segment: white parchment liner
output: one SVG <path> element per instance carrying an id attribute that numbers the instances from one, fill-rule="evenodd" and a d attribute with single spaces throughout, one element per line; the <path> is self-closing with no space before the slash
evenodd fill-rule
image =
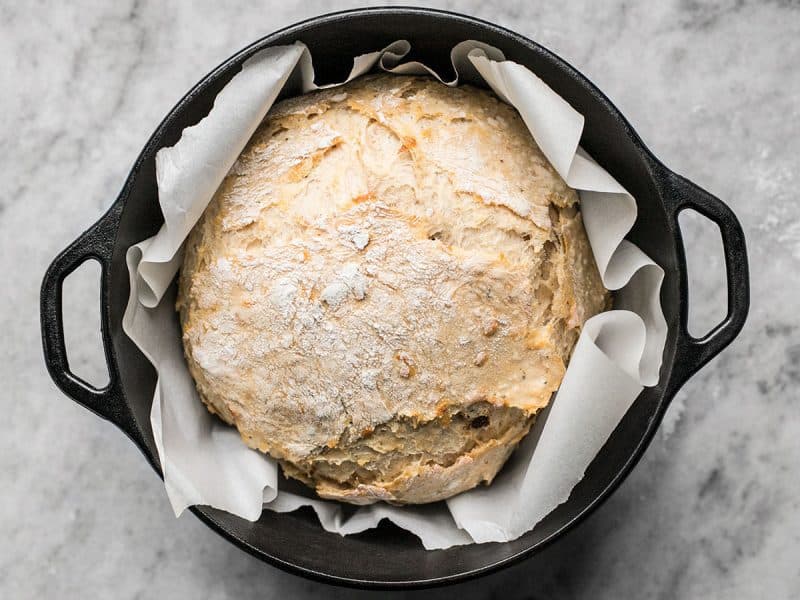
<path id="1" fill-rule="evenodd" d="M 156 156 L 159 201 L 165 222 L 157 234 L 127 249 L 131 293 L 123 321 L 124 329 L 159 372 L 150 417 L 170 502 L 177 516 L 190 505 L 210 505 L 249 520 L 257 520 L 263 508 L 283 512 L 308 504 L 314 508 L 324 528 L 344 535 L 375 527 L 383 517 L 416 534 L 428 550 L 466 543 L 512 540 L 529 530 L 566 498 L 644 386 L 657 384 L 667 327 L 658 299 L 664 272 L 637 247 L 624 239 L 636 219 L 636 201 L 578 146 L 585 119 L 526 67 L 504 59 L 499 50 L 474 41 L 465 41 L 450 52 L 457 77 L 446 85 L 485 80 L 502 99 L 517 108 L 540 148 L 567 183 L 579 191 L 587 233 L 605 286 L 615 292 L 615 309 L 595 316 L 585 324 L 556 399 L 492 484 L 459 495 L 441 504 L 397 508 L 383 503 L 347 510 L 336 502 L 304 497 L 280 489 L 277 462 L 245 446 L 236 430 L 211 415 L 199 399 L 184 359 L 173 293 L 166 293 L 182 261 L 182 244 L 235 161 L 285 85 L 293 95 L 317 89 L 309 50 L 302 44 L 266 48 L 253 56 L 218 95 L 209 116 L 185 130 L 176 146 L 161 149 Z M 381 51 L 356 57 L 348 81 L 376 68 L 395 73 L 437 75 L 419 63 L 401 62 L 411 46 L 400 40 Z"/>

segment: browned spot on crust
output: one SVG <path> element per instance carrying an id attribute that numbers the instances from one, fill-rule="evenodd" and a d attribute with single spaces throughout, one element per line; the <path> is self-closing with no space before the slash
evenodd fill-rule
<path id="1" fill-rule="evenodd" d="M 410 136 L 405 136 L 401 138 L 403 143 L 400 149 L 400 152 L 409 151 L 416 147 L 417 143 L 416 139 Z"/>
<path id="2" fill-rule="evenodd" d="M 374 200 L 374 192 L 369 191 L 365 193 L 352 198 L 351 202 L 355 205 Z"/>
<path id="3" fill-rule="evenodd" d="M 445 399 L 441 399 L 436 406 L 436 414 L 437 418 L 441 418 L 448 410 L 450 404 L 449 400 Z"/>
<path id="4" fill-rule="evenodd" d="M 483 324 L 482 329 L 483 336 L 490 337 L 496 333 L 498 329 L 499 325 L 499 321 L 493 318 L 488 320 Z"/>

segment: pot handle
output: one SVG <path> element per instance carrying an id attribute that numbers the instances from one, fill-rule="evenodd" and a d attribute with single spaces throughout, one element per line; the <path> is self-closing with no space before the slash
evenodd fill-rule
<path id="1" fill-rule="evenodd" d="M 93 412 L 123 428 L 129 423 L 130 415 L 122 397 L 119 374 L 112 354 L 108 312 L 108 283 L 117 226 L 120 212 L 115 206 L 109 212 L 58 255 L 47 270 L 42 283 L 40 302 L 42 338 L 45 361 L 50 375 L 58 387 L 71 398 Z M 71 372 L 65 345 L 62 306 L 62 291 L 64 279 L 89 259 L 97 260 L 101 267 L 101 324 L 103 344 L 109 376 L 109 383 L 104 388 L 97 388 Z"/>
<path id="2" fill-rule="evenodd" d="M 680 308 L 680 330 L 678 340 L 677 356 L 683 372 L 678 385 L 684 382 L 733 341 L 744 325 L 749 309 L 749 283 L 747 254 L 744 234 L 740 224 L 731 209 L 719 199 L 683 177 L 671 173 L 671 218 L 680 260 L 682 264 L 679 270 L 681 296 L 688 299 Z M 700 339 L 690 335 L 687 328 L 689 303 L 688 281 L 684 248 L 678 217 L 681 211 L 689 208 L 693 209 L 715 223 L 719 228 L 722 238 L 727 281 L 727 314 L 721 322 Z"/>

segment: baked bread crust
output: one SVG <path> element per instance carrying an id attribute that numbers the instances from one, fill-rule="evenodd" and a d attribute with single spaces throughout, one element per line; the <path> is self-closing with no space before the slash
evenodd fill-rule
<path id="1" fill-rule="evenodd" d="M 564 183 L 539 150 L 517 112 L 490 93 L 466 85 L 453 89 L 427 78 L 373 74 L 337 88 L 289 99 L 276 105 L 253 136 L 187 240 L 177 302 L 187 363 L 203 402 L 225 421 L 237 427 L 245 443 L 280 460 L 285 473 L 315 488 L 319 496 L 362 505 L 381 500 L 402 504 L 437 501 L 491 481 L 558 387 L 583 322 L 609 305 L 577 209 L 578 195 Z"/>

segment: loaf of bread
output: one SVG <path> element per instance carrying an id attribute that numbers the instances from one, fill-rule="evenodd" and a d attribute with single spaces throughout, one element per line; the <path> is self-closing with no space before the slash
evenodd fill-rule
<path id="1" fill-rule="evenodd" d="M 560 384 L 583 322 L 607 307 L 610 298 L 600 279 L 578 210 L 578 198 L 547 162 L 517 112 L 489 92 L 467 86 L 449 88 L 429 78 L 374 74 L 337 88 L 288 99 L 274 106 L 239 158 L 186 242 L 178 300 L 186 358 L 201 399 L 213 413 L 238 429 L 245 443 L 278 459 L 286 475 L 307 483 L 322 497 L 358 504 L 386 501 L 399 504 L 426 503 L 447 498 L 482 483 L 490 483 Z"/>

